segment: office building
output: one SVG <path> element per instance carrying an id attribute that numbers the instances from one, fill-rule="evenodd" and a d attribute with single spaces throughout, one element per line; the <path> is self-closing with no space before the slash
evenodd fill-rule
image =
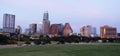
<path id="1" fill-rule="evenodd" d="M 50 25 L 49 16 L 48 12 L 45 12 L 43 16 L 43 29 L 42 27 L 43 31 L 43 35 L 49 35 L 50 31 Z"/>
<path id="2" fill-rule="evenodd" d="M 0 32 L 3 32 L 3 30 L 4 29 L 0 28 Z"/>
<path id="3" fill-rule="evenodd" d="M 31 29 L 27 28 L 25 29 L 25 33 L 23 34 L 28 35 L 30 34 L 30 30 Z"/>
<path id="4" fill-rule="evenodd" d="M 30 34 L 34 34 L 37 33 L 37 24 L 33 23 L 31 24 L 30 25 Z"/>
<path id="5" fill-rule="evenodd" d="M 100 34 L 101 38 L 115 38 L 117 35 L 117 29 L 114 27 L 107 26 L 103 26 L 101 27 L 100 28 Z"/>
<path id="6" fill-rule="evenodd" d="M 37 28 L 37 32 L 38 34 L 42 34 L 43 31 L 42 27 L 42 23 L 41 23 L 39 24 L 38 24 Z"/>
<path id="7" fill-rule="evenodd" d="M 63 27 L 63 25 L 61 24 L 52 24 L 50 28 L 50 34 L 54 36 L 62 35 Z"/>
<path id="8" fill-rule="evenodd" d="M 14 33 L 15 29 L 15 15 L 9 14 L 4 14 L 3 17 L 3 32 Z"/>
<path id="9" fill-rule="evenodd" d="M 22 33 L 22 29 L 21 26 L 17 26 L 16 30 L 15 28 L 15 33 L 17 34 L 21 34 Z"/>
<path id="10" fill-rule="evenodd" d="M 97 35 L 96 32 L 96 28 L 89 25 L 85 26 L 84 26 L 80 28 L 80 32 L 81 36 L 92 37 L 96 36 Z"/>
<path id="11" fill-rule="evenodd" d="M 63 29 L 63 36 L 68 36 L 72 34 L 73 32 L 73 31 L 69 23 L 65 23 L 65 25 Z"/>

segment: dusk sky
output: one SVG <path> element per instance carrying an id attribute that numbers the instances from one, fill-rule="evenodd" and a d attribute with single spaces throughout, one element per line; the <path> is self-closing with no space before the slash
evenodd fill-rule
<path id="1" fill-rule="evenodd" d="M 120 32 L 120 21 L 119 23 L 120 19 L 120 0 L 0 0 L 0 28 L 2 28 L 3 20 L 3 14 L 7 13 L 16 15 L 16 26 L 19 25 L 24 29 L 29 27 L 29 23 L 30 24 L 33 22 L 39 24 L 41 22 L 42 22 L 43 17 L 43 13 L 46 11 L 50 12 L 49 13 L 49 19 L 51 22 L 51 24 L 56 23 L 62 23 L 64 24 L 65 22 L 69 22 L 74 31 L 75 32 L 79 33 L 80 31 L 80 27 L 84 26 L 85 25 L 91 25 L 95 27 L 97 27 L 97 32 L 99 35 L 99 27 L 102 26 L 107 25 L 115 27 L 117 27 L 117 31 Z"/>

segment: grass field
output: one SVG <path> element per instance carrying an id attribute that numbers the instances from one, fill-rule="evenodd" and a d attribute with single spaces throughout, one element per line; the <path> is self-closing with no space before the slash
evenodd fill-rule
<path id="1" fill-rule="evenodd" d="M 112 44 L 113 45 L 107 44 L 109 45 L 104 44 L 94 45 L 80 44 L 79 45 L 73 44 L 68 44 L 64 45 L 50 45 L 38 46 L 24 47 L 10 48 L 6 48 L 0 49 L 0 56 L 120 56 L 120 45 L 116 45 Z"/>

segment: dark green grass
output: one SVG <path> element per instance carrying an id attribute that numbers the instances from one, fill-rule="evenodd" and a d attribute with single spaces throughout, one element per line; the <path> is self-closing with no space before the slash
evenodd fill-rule
<path id="1" fill-rule="evenodd" d="M 83 45 L 85 44 L 81 45 L 82 44 L 78 45 L 69 44 L 65 45 L 52 45 L 38 46 L 25 47 L 13 48 L 8 48 L 0 49 L 0 56 L 120 56 L 120 45 L 101 45 L 103 44 L 97 45 Z"/>

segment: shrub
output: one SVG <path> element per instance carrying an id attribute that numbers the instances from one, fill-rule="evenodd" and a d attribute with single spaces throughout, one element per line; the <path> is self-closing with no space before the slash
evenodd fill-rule
<path id="1" fill-rule="evenodd" d="M 30 44 L 30 40 L 27 40 L 26 39 L 25 44 Z"/>
<path id="2" fill-rule="evenodd" d="M 35 40 L 34 39 L 34 43 L 37 45 L 41 44 L 41 40 L 39 39 Z"/>
<path id="3" fill-rule="evenodd" d="M 17 41 L 15 40 L 10 40 L 9 39 L 8 44 L 17 44 Z"/>

